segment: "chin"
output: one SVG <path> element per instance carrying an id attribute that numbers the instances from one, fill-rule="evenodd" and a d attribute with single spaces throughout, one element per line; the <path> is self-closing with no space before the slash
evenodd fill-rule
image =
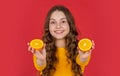
<path id="1" fill-rule="evenodd" d="M 58 40 L 62 39 L 65 39 L 65 37 L 55 37 L 55 39 L 60 39 Z"/>
<path id="2" fill-rule="evenodd" d="M 64 39 L 65 38 L 54 38 L 58 40 Z"/>
<path id="3" fill-rule="evenodd" d="M 64 38 L 68 35 L 66 34 L 58 34 L 60 35 L 56 34 L 52 34 L 52 36 L 56 39 L 66 39 Z"/>

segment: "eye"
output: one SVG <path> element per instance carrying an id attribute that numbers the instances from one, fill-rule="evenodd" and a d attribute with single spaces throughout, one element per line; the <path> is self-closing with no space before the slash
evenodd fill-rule
<path id="1" fill-rule="evenodd" d="M 50 21 L 50 24 L 55 24 L 55 21 Z"/>
<path id="2" fill-rule="evenodd" d="M 65 23 L 67 21 L 62 21 L 62 23 Z"/>
<path id="3" fill-rule="evenodd" d="M 63 19 L 62 23 L 66 23 L 68 21 L 64 20 Z"/>

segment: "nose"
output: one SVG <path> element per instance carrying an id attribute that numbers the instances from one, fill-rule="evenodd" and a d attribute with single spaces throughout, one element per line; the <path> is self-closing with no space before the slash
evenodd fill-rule
<path id="1" fill-rule="evenodd" d="M 61 28 L 61 26 L 62 25 L 58 24 L 57 23 L 56 28 Z"/>

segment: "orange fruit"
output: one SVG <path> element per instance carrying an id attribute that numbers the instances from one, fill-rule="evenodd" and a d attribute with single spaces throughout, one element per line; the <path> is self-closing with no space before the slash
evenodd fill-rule
<path id="1" fill-rule="evenodd" d="M 36 50 L 39 50 L 43 48 L 43 44 L 44 45 L 42 40 L 38 39 L 34 39 L 30 41 L 30 46 Z"/>
<path id="2" fill-rule="evenodd" d="M 84 52 L 88 51 L 92 48 L 92 44 L 91 40 L 87 38 L 85 38 L 81 39 L 78 43 L 78 46 L 80 50 Z"/>

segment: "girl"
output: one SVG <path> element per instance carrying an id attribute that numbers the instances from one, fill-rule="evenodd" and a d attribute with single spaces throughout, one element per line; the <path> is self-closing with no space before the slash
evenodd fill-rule
<path id="1" fill-rule="evenodd" d="M 43 76 L 82 76 L 85 67 L 89 62 L 92 48 L 90 51 L 84 53 L 78 49 L 78 42 L 77 38 L 78 32 L 76 31 L 74 19 L 72 15 L 69 10 L 66 7 L 62 6 L 55 6 L 51 8 L 47 15 L 44 26 L 44 31 L 43 38 L 44 46 L 42 50 L 38 51 L 37 51 L 29 46 L 28 50 L 32 52 L 33 54 L 33 59 L 35 67 L 40 73 Z M 93 47 L 94 49 L 94 46 Z"/>

